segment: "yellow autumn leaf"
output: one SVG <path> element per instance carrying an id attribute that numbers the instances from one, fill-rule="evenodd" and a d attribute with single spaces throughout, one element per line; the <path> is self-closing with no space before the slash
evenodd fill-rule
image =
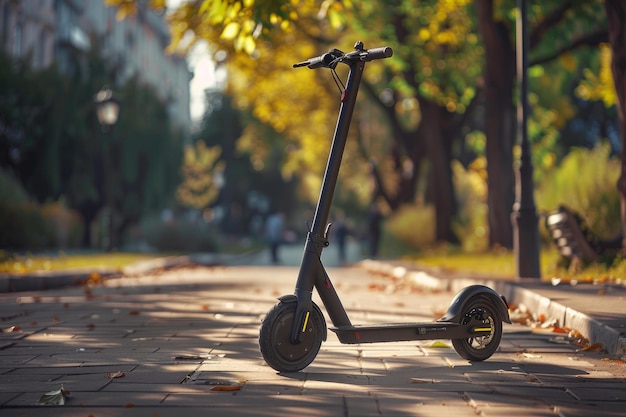
<path id="1" fill-rule="evenodd" d="M 444 342 L 440 341 L 435 341 L 428 347 L 433 348 L 451 348 L 451 346 Z"/>
<path id="2" fill-rule="evenodd" d="M 231 22 L 226 25 L 221 34 L 220 37 L 225 40 L 231 40 L 235 39 L 238 35 L 240 31 L 240 27 L 239 23 L 235 22 Z"/>

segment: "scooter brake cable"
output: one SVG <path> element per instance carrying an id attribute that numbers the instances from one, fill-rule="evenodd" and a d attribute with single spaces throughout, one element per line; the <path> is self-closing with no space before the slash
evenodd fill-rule
<path id="1" fill-rule="evenodd" d="M 340 92 L 340 94 L 343 94 L 345 92 L 345 88 L 346 88 L 341 79 L 334 68 L 331 68 L 331 71 L 333 79 Z"/>

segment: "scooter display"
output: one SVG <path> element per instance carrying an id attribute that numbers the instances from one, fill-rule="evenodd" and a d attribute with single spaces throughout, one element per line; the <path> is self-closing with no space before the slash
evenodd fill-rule
<path id="1" fill-rule="evenodd" d="M 330 226 L 328 222 L 334 192 L 364 69 L 367 62 L 391 57 L 394 51 L 389 47 L 366 49 L 360 40 L 354 47 L 354 51 L 346 53 L 333 49 L 324 54 L 293 65 L 293 67 L 326 68 L 331 70 L 335 80 L 342 90 L 340 109 L 320 192 L 312 223 L 307 235 L 294 293 L 280 297 L 278 303 L 265 315 L 260 328 L 259 345 L 263 358 L 269 366 L 280 372 L 294 372 L 302 370 L 314 360 L 327 336 L 326 322 L 322 310 L 312 301 L 313 289 L 317 291 L 333 325 L 330 330 L 335 333 L 341 343 L 350 344 L 418 340 L 451 339 L 454 348 L 461 357 L 471 361 L 483 361 L 492 356 L 499 346 L 502 335 L 502 322 L 510 322 L 507 304 L 503 297 L 487 286 L 473 285 L 462 289 L 454 298 L 444 316 L 434 322 L 420 323 L 387 323 L 372 325 L 353 325 L 348 316 L 321 261 L 322 250 L 330 244 L 328 238 Z M 335 70 L 339 63 L 349 66 L 346 84 L 342 83 Z"/>

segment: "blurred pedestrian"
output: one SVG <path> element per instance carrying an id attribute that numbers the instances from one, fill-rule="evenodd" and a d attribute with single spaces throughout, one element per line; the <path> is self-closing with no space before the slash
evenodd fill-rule
<path id="1" fill-rule="evenodd" d="M 274 265 L 280 263 L 279 248 L 283 240 L 283 235 L 285 219 L 284 213 L 279 211 L 274 213 L 267 218 L 265 230 L 266 238 L 270 246 L 270 250 L 271 260 Z"/>
<path id="2" fill-rule="evenodd" d="M 381 235 L 381 225 L 383 217 L 378 204 L 375 201 L 370 208 L 368 216 L 368 221 L 369 255 L 372 259 L 376 259 L 378 255 L 379 246 Z"/>

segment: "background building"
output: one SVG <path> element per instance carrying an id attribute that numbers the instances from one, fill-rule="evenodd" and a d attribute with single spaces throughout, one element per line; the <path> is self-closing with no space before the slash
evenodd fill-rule
<path id="1" fill-rule="evenodd" d="M 139 2 L 137 13 L 121 21 L 116 18 L 117 8 L 106 6 L 102 0 L 0 0 L 0 47 L 15 58 L 30 57 L 34 69 L 44 69 L 55 63 L 62 73 L 72 73 L 79 64 L 73 57 L 77 51 L 87 53 L 92 47 L 92 39 L 96 39 L 101 47 L 100 56 L 118 65 L 117 82 L 122 83 L 135 75 L 143 83 L 153 88 L 157 95 L 167 106 L 173 125 L 188 134 L 191 128 L 189 84 L 193 75 L 189 70 L 185 56 L 167 53 L 166 49 L 170 42 L 170 31 L 163 12 L 159 13 L 149 8 L 146 2 Z"/>

